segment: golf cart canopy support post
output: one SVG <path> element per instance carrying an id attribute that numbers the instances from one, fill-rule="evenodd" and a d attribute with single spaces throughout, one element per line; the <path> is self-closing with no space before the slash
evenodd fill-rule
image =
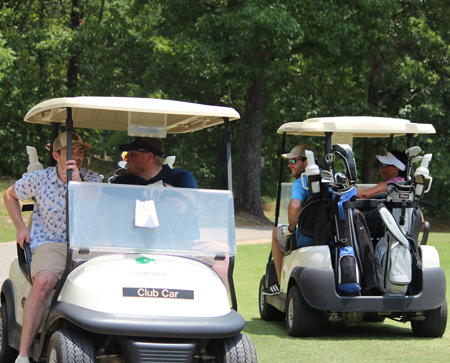
<path id="1" fill-rule="evenodd" d="M 281 156 L 285 151 L 286 132 L 282 134 L 282 139 L 280 145 L 280 162 L 279 166 L 278 183 L 277 188 L 276 203 L 275 216 L 274 227 L 278 226 L 278 221 L 280 210 L 280 206 L 281 192 L 283 164 L 283 159 Z"/>

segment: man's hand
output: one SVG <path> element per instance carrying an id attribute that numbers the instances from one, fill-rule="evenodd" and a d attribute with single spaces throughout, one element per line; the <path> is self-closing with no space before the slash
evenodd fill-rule
<path id="1" fill-rule="evenodd" d="M 19 244 L 22 249 L 24 249 L 24 243 L 30 243 L 30 233 L 28 229 L 24 227 L 24 228 L 19 229 L 16 235 L 16 240 Z"/>
<path id="2" fill-rule="evenodd" d="M 63 172 L 62 179 L 64 183 L 67 183 L 67 173 L 68 169 L 71 169 L 72 171 L 72 181 L 82 181 L 81 176 L 79 173 L 79 171 L 75 160 L 68 160 L 66 164 L 66 166 L 63 170 Z"/>
<path id="3" fill-rule="evenodd" d="M 291 230 L 290 231 L 289 226 L 282 226 L 281 233 L 282 231 L 282 233 L 285 237 L 289 237 L 294 234 L 295 230 Z"/>

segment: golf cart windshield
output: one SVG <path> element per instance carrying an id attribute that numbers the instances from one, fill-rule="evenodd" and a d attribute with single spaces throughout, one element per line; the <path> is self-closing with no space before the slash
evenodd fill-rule
<path id="1" fill-rule="evenodd" d="M 233 201 L 231 192 L 227 191 L 161 187 L 69 182 L 69 236 L 74 260 L 86 260 L 100 253 L 150 253 L 197 256 L 234 256 L 236 252 L 236 245 L 234 225 Z"/>

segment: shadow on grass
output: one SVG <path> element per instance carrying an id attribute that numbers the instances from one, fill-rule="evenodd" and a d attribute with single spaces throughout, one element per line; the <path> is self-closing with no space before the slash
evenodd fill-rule
<path id="1" fill-rule="evenodd" d="M 388 319 L 383 323 L 368 323 L 366 322 L 360 323 L 355 326 L 346 326 L 343 322 L 333 323 L 327 320 L 322 321 L 321 331 L 319 337 L 303 338 L 298 338 L 289 336 L 286 329 L 285 321 L 264 321 L 259 318 L 254 318 L 246 321 L 245 331 L 250 334 L 259 335 L 273 335 L 279 338 L 291 340 L 302 339 L 311 339 L 323 341 L 332 340 L 332 341 L 341 340 L 388 340 L 390 341 L 395 340 L 399 341 L 410 340 L 420 340 L 443 339 L 441 338 L 421 338 L 413 335 L 409 322 L 405 324 L 396 322 Z"/>

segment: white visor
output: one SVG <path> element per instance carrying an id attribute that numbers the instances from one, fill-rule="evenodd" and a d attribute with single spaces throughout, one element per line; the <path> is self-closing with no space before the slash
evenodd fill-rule
<path id="1" fill-rule="evenodd" d="M 382 156 L 378 155 L 376 157 L 380 162 L 389 165 L 393 165 L 402 171 L 404 171 L 406 168 L 405 164 L 404 164 L 392 154 L 389 152 L 386 156 Z"/>

